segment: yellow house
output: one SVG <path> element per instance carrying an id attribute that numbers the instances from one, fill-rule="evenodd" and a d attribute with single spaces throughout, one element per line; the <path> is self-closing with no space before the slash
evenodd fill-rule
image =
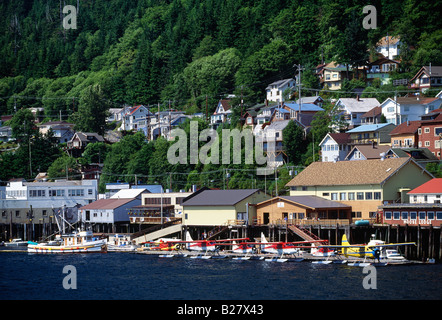
<path id="1" fill-rule="evenodd" d="M 210 226 L 234 224 L 243 224 L 252 223 L 256 217 L 256 210 L 254 205 L 271 197 L 259 189 L 239 189 L 237 190 L 205 190 L 192 196 L 182 203 L 183 209 L 183 224 L 197 226 Z"/>
<path id="2" fill-rule="evenodd" d="M 312 163 L 286 185 L 290 190 L 290 196 L 312 195 L 339 202 L 352 207 L 352 218 L 361 219 L 375 218 L 379 206 L 386 203 L 408 202 L 407 192 L 434 178 L 430 173 L 421 167 L 412 158 L 395 158 L 393 159 L 381 159 L 357 161 L 321 162 Z"/>

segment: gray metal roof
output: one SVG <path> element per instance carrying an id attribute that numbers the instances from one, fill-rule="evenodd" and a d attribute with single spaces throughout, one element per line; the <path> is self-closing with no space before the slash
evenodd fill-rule
<path id="1" fill-rule="evenodd" d="M 307 196 L 280 196 L 279 198 L 285 199 L 292 202 L 298 203 L 298 204 L 312 208 L 318 209 L 325 208 L 347 208 L 351 207 L 347 205 L 339 202 L 326 199 L 316 196 L 311 196 L 305 195 Z"/>
<path id="2" fill-rule="evenodd" d="M 183 206 L 232 206 L 236 204 L 246 198 L 259 191 L 261 189 L 236 189 L 232 190 L 206 190 L 197 195 L 182 203 Z"/>

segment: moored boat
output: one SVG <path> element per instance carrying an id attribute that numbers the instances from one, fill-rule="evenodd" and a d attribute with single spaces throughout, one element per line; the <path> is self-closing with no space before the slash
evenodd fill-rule
<path id="1" fill-rule="evenodd" d="M 131 241 L 129 235 L 115 234 L 114 235 L 110 235 L 107 243 L 107 247 L 108 251 L 118 251 L 129 252 L 134 251 L 136 250 L 138 246 L 134 245 Z"/>
<path id="2" fill-rule="evenodd" d="M 13 239 L 9 242 L 5 242 L 4 245 L 6 247 L 24 247 L 28 246 L 29 242 L 28 241 L 24 241 L 20 238 L 15 238 L 17 239 Z"/>
<path id="3" fill-rule="evenodd" d="M 28 253 L 78 253 L 101 252 L 106 252 L 107 250 L 106 239 L 94 239 L 91 231 L 80 231 L 69 234 L 65 234 L 61 236 L 61 243 L 33 243 L 28 245 Z"/>

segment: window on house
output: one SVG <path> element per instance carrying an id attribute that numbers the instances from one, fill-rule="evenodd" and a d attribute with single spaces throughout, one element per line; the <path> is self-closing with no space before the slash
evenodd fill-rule
<path id="1" fill-rule="evenodd" d="M 365 192 L 365 199 L 368 200 L 372 200 L 373 198 L 373 193 L 371 192 Z"/>
<path id="2" fill-rule="evenodd" d="M 353 192 L 349 192 L 348 195 L 348 200 L 355 200 L 355 193 Z"/>
<path id="3" fill-rule="evenodd" d="M 410 219 L 412 220 L 416 220 L 417 216 L 417 212 L 410 212 Z"/>
<path id="4" fill-rule="evenodd" d="M 364 193 L 362 192 L 357 192 L 357 200 L 364 200 Z"/>
<path id="5" fill-rule="evenodd" d="M 430 141 L 425 141 L 425 147 L 429 147 L 430 145 Z"/>
<path id="6" fill-rule="evenodd" d="M 362 213 L 360 212 L 353 212 L 351 214 L 353 219 L 354 218 L 360 218 L 362 217 Z"/>
<path id="7" fill-rule="evenodd" d="M 430 133 L 430 128 L 424 128 L 424 133 Z"/>
<path id="8" fill-rule="evenodd" d="M 434 212 L 431 211 L 427 213 L 428 219 L 429 220 L 433 220 L 434 218 Z"/>
<path id="9" fill-rule="evenodd" d="M 393 212 L 393 219 L 395 220 L 399 220 L 400 218 L 400 212 L 396 211 L 397 212 Z"/>
<path id="10" fill-rule="evenodd" d="M 331 200 L 338 200 L 338 193 L 331 193 Z"/>
<path id="11" fill-rule="evenodd" d="M 341 201 L 345 201 L 346 199 L 346 193 L 345 192 L 341 192 L 340 195 L 340 199 Z"/>
<path id="12" fill-rule="evenodd" d="M 408 218 L 408 212 L 407 211 L 403 211 L 401 215 L 402 215 L 402 219 L 405 220 L 409 219 Z"/>
<path id="13" fill-rule="evenodd" d="M 392 216 L 392 212 L 390 211 L 386 211 L 384 214 L 384 218 L 387 220 L 391 220 Z"/>
<path id="14" fill-rule="evenodd" d="M 372 193 L 374 194 L 374 199 L 377 200 L 381 200 L 381 192 L 376 192 Z"/>
<path id="15" fill-rule="evenodd" d="M 440 212 L 436 212 L 436 219 L 438 220 L 442 220 L 442 211 L 438 211 Z"/>

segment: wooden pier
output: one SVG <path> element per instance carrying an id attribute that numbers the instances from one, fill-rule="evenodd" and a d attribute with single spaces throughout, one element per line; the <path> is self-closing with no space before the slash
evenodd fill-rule
<path id="1" fill-rule="evenodd" d="M 346 234 L 351 244 L 367 244 L 373 234 L 377 240 L 382 240 L 388 243 L 409 242 L 415 242 L 417 246 L 407 246 L 399 249 L 402 255 L 409 260 L 425 261 L 428 259 L 442 260 L 442 240 L 441 227 L 427 226 L 402 226 L 396 225 L 374 224 L 367 226 L 357 226 L 353 224 L 333 224 L 335 225 L 314 224 L 310 225 L 304 224 L 301 228 L 306 230 L 310 237 L 316 237 L 320 239 L 327 240 L 330 245 L 341 245 L 342 234 Z M 260 225 L 233 225 L 228 228 L 224 228 L 224 233 L 218 234 L 216 238 L 233 238 L 248 237 L 251 239 L 259 239 L 262 231 L 269 241 L 288 241 L 311 240 L 302 238 L 292 230 L 291 224 L 282 224 Z M 184 226 L 185 230 L 189 230 L 195 239 L 215 239 L 209 236 L 211 231 L 221 227 L 195 226 Z"/>

